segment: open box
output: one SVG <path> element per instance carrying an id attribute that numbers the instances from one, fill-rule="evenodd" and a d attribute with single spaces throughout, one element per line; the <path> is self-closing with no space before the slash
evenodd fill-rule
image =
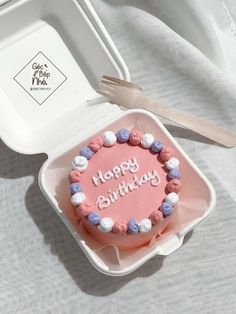
<path id="1" fill-rule="evenodd" d="M 128 70 L 89 2 L 85 0 L 78 1 L 74 0 L 12 0 L 0 8 L 0 63 L 1 67 L 0 78 L 0 132 L 2 140 L 10 147 L 18 152 L 32 154 L 45 152 L 49 157 L 42 167 L 39 176 L 39 184 L 44 194 L 91 262 L 97 269 L 106 274 L 116 276 L 125 275 L 135 270 L 154 255 L 168 255 L 182 245 L 185 234 L 191 230 L 213 210 L 215 203 L 215 193 L 210 183 L 186 155 L 158 119 L 153 115 L 143 110 L 122 111 L 118 106 L 110 104 L 96 92 L 101 76 L 107 74 L 129 80 Z M 181 197 L 178 218 L 172 220 L 162 237 L 153 245 L 130 251 L 121 252 L 112 246 L 101 247 L 77 226 L 68 203 L 67 177 L 71 162 L 78 149 L 87 142 L 89 138 L 101 132 L 105 129 L 116 130 L 122 125 L 129 127 L 138 126 L 141 131 L 151 132 L 168 145 L 174 146 L 182 166 L 181 170 L 186 181 Z M 191 186 L 187 183 L 191 177 Z"/>

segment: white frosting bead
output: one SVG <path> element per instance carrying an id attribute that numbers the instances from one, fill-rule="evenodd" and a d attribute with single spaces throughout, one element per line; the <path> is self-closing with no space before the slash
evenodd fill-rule
<path id="1" fill-rule="evenodd" d="M 77 170 L 81 172 L 85 171 L 86 170 L 88 166 L 88 162 L 87 158 L 86 158 L 83 156 L 76 156 L 73 161 L 72 164 L 73 169 Z"/>
<path id="2" fill-rule="evenodd" d="M 105 133 L 104 131 L 102 138 L 103 136 L 104 146 L 112 146 L 117 142 L 117 138 L 114 132 L 110 131 L 106 131 Z"/>
<path id="3" fill-rule="evenodd" d="M 168 170 L 171 170 L 179 168 L 179 164 L 180 164 L 178 159 L 174 157 L 165 162 L 165 164 Z"/>
<path id="4" fill-rule="evenodd" d="M 75 193 L 73 196 L 72 194 L 71 201 L 72 205 L 76 206 L 80 204 L 85 201 L 86 197 L 84 193 L 80 192 Z"/>
<path id="5" fill-rule="evenodd" d="M 150 231 L 152 227 L 152 224 L 150 219 L 144 219 L 140 221 L 138 225 L 139 225 L 139 229 L 140 233 L 145 233 Z"/>
<path id="6" fill-rule="evenodd" d="M 141 145 L 145 148 L 150 148 L 155 139 L 154 140 L 154 136 L 151 134 L 148 133 L 144 134 L 142 138 Z"/>
<path id="7" fill-rule="evenodd" d="M 110 232 L 112 229 L 114 224 L 112 219 L 108 217 L 104 217 L 106 218 L 102 218 L 98 227 L 98 229 L 102 232 L 107 233 L 105 232 Z"/>
<path id="8" fill-rule="evenodd" d="M 178 194 L 177 194 L 173 192 L 172 192 L 168 194 L 165 198 L 166 201 L 172 204 L 172 206 L 174 206 L 179 202 L 179 198 Z"/>

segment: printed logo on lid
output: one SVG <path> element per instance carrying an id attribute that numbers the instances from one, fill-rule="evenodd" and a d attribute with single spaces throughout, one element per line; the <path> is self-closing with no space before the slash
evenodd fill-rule
<path id="1" fill-rule="evenodd" d="M 36 102 L 41 105 L 53 94 L 57 91 L 60 86 L 65 82 L 67 78 L 52 61 L 51 61 L 40 51 L 37 55 L 26 64 L 16 75 L 14 79 Z"/>

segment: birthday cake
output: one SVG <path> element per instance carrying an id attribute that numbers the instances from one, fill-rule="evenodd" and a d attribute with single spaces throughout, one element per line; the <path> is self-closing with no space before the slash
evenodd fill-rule
<path id="1" fill-rule="evenodd" d="M 174 151 L 152 135 L 148 133 L 143 134 L 138 130 L 131 130 L 123 128 L 116 132 L 108 131 L 90 140 L 87 146 L 82 147 L 72 162 L 72 169 L 69 175 L 71 200 L 76 216 L 84 230 L 95 240 L 103 245 L 112 244 L 121 249 L 132 249 L 148 244 L 157 238 L 166 226 L 171 216 L 178 208 L 179 196 L 182 186 L 179 160 L 174 155 Z"/>

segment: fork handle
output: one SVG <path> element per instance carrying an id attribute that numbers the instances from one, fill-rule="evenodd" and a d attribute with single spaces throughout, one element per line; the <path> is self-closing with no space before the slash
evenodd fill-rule
<path id="1" fill-rule="evenodd" d="M 169 106 L 162 104 L 147 97 L 143 95 L 136 99 L 135 107 L 143 108 L 148 110 L 158 115 L 179 125 L 192 130 L 199 134 L 212 140 L 226 147 L 232 147 L 236 146 L 236 134 L 231 131 L 217 126 L 203 119 L 197 117 L 187 112 L 179 110 Z"/>

